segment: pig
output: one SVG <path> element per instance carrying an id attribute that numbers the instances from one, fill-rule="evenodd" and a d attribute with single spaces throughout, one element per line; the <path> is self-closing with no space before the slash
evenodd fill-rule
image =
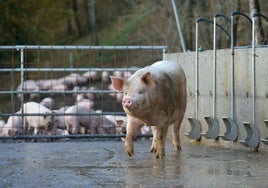
<path id="1" fill-rule="evenodd" d="M 88 94 L 87 92 L 86 97 L 92 100 L 99 100 L 103 97 L 102 96 L 101 94 L 96 92 L 98 89 L 98 88 L 93 86 L 88 89 Z"/>
<path id="2" fill-rule="evenodd" d="M 2 127 L 6 124 L 4 120 L 0 120 L 0 127 Z"/>
<path id="3" fill-rule="evenodd" d="M 73 86 L 82 85 L 86 84 L 88 79 L 87 78 L 87 77 L 82 76 L 76 73 L 72 73 L 70 74 L 65 77 L 64 76 L 64 80 L 69 82 L 72 83 Z"/>
<path id="4" fill-rule="evenodd" d="M 185 74 L 182 68 L 178 63 L 171 61 L 158 61 L 151 65 L 138 70 L 129 78 L 116 77 L 112 76 L 110 77 L 114 88 L 118 91 L 123 93 L 122 106 L 127 115 L 127 132 L 124 145 L 126 153 L 131 157 L 135 155 L 133 147 L 133 143 L 138 131 L 144 124 L 152 127 L 153 139 L 151 148 L 151 152 L 154 152 L 156 158 L 164 158 L 165 154 L 165 141 L 169 125 L 172 125 L 173 129 L 173 144 L 176 150 L 181 150 L 179 131 L 180 131 L 180 126 L 185 114 L 187 100 L 186 85 L 186 79 Z"/>
<path id="5" fill-rule="evenodd" d="M 100 76 L 99 76 L 97 71 L 87 71 L 89 72 L 85 72 L 83 75 L 83 77 L 87 78 L 89 82 L 90 81 L 96 81 L 100 80 Z"/>
<path id="6" fill-rule="evenodd" d="M 43 99 L 41 99 L 43 100 L 39 103 L 49 109 L 52 109 L 54 105 L 54 99 L 50 97 L 46 97 Z"/>
<path id="7" fill-rule="evenodd" d="M 102 82 L 107 83 L 109 80 L 109 72 L 107 71 L 103 71 L 102 74 L 102 80 L 101 78 Z"/>
<path id="8" fill-rule="evenodd" d="M 46 79 L 43 79 L 35 81 L 37 82 L 40 88 L 40 90 L 51 90 L 51 89 L 54 85 L 58 85 L 62 84 L 62 82 L 56 79 L 52 79 L 44 80 Z"/>
<path id="9" fill-rule="evenodd" d="M 92 109 L 94 104 L 94 102 L 92 100 L 84 98 L 85 99 L 81 99 L 81 100 L 76 102 L 77 107 L 78 106 L 82 106 L 85 107 L 89 109 Z"/>
<path id="10" fill-rule="evenodd" d="M 2 136 L 12 136 L 21 135 L 22 133 L 22 116 L 20 116 L 21 112 L 22 111 L 19 111 L 17 112 L 13 115 L 9 116 L 9 117 L 6 124 L 3 127 Z"/>
<path id="11" fill-rule="evenodd" d="M 0 120 L 0 137 L 5 137 L 10 136 L 11 130 L 12 132 L 11 126 L 6 126 L 6 124 L 4 120 Z M 9 119 L 11 119 L 10 117 Z"/>
<path id="12" fill-rule="evenodd" d="M 114 123 L 116 126 L 116 134 L 120 134 L 125 133 L 126 123 L 127 117 L 122 115 L 105 115 L 105 118 L 109 119 L 110 121 L 114 122 Z"/>
<path id="13" fill-rule="evenodd" d="M 69 107 L 62 107 L 62 108 L 55 110 L 53 110 L 54 114 L 54 127 L 57 129 L 65 130 L 66 128 L 65 120 L 65 116 L 61 114 L 64 114 L 66 109 Z"/>
<path id="14" fill-rule="evenodd" d="M 17 88 L 17 91 L 21 91 L 23 89 L 25 91 L 32 91 L 37 92 L 39 91 L 39 87 L 37 83 L 35 82 L 37 81 L 31 80 L 26 80 L 23 82 L 23 86 L 21 83 Z M 32 93 L 29 95 L 30 99 L 34 99 L 34 98 L 38 97 L 38 94 L 34 93 Z M 18 94 L 18 98 L 21 99 L 21 94 Z"/>
<path id="15" fill-rule="evenodd" d="M 33 128 L 34 134 L 34 135 L 38 135 L 39 134 L 43 131 L 44 132 L 46 132 L 51 135 L 55 131 L 53 123 L 54 121 L 54 116 L 52 115 L 52 111 L 40 104 L 35 102 L 28 102 L 23 105 L 23 111 L 25 114 L 23 122 L 24 121 L 25 130 L 29 131 L 29 133 L 31 133 Z M 26 115 L 28 114 L 37 114 L 35 115 Z M 36 115 L 40 113 L 41 115 Z"/>
<path id="16" fill-rule="evenodd" d="M 100 115 L 89 115 L 96 112 L 94 112 L 94 111 L 82 106 L 79 106 L 75 105 L 70 107 L 64 112 L 66 113 L 65 120 L 67 131 L 72 134 L 115 134 L 116 132 L 116 128 L 115 124 L 106 118 Z M 82 114 L 89 114 L 87 115 L 80 115 Z M 76 115 L 70 115 L 72 114 L 78 114 Z"/>

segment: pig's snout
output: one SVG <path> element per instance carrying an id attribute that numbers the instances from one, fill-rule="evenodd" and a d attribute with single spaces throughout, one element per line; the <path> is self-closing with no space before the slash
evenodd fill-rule
<path id="1" fill-rule="evenodd" d="M 124 107 L 130 107 L 132 104 L 132 100 L 130 98 L 127 98 L 123 99 L 122 103 Z"/>

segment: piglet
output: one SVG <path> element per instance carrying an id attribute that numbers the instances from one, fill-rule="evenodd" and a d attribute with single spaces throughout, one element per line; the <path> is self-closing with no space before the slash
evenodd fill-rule
<path id="1" fill-rule="evenodd" d="M 114 89 L 123 93 L 122 105 L 127 115 L 127 131 L 125 143 L 125 151 L 130 156 L 134 156 L 133 142 L 139 129 L 144 125 L 152 126 L 153 138 L 151 149 L 151 152 L 156 152 L 156 158 L 163 158 L 165 155 L 165 141 L 169 125 L 173 125 L 173 144 L 176 150 L 180 150 L 181 149 L 179 132 L 181 123 L 185 113 L 187 100 L 186 85 L 186 79 L 185 74 L 182 68 L 178 63 L 171 61 L 159 61 L 149 66 L 148 66 L 137 71 L 129 78 L 118 77 L 110 76 Z"/>

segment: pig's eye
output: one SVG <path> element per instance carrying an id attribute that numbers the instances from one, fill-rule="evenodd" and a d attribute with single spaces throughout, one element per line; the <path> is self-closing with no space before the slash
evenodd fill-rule
<path id="1" fill-rule="evenodd" d="M 127 95 L 129 93 L 126 91 L 125 90 L 124 95 Z"/>
<path id="2" fill-rule="evenodd" d="M 139 94 L 143 94 L 144 91 L 143 90 L 139 90 L 138 92 Z"/>

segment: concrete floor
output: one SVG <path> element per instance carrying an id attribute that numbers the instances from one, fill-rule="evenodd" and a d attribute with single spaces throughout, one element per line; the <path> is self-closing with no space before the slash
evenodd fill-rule
<path id="1" fill-rule="evenodd" d="M 268 153 L 259 153 L 242 150 L 236 150 L 210 146 L 210 147 L 188 144 L 182 146 L 182 151 L 178 153 L 173 148 L 170 142 L 166 142 L 166 155 L 165 159 L 154 159 L 154 154 L 148 152 L 152 141 L 148 140 L 136 141 L 134 146 L 136 153 L 135 158 L 130 158 L 123 152 L 123 141 L 91 141 L 40 142 L 34 143 L 25 142 L 17 143 L 0 143 L 0 187 L 36 188 L 41 187 L 117 187 L 178 187 L 183 188 L 198 187 L 268 187 Z"/>

